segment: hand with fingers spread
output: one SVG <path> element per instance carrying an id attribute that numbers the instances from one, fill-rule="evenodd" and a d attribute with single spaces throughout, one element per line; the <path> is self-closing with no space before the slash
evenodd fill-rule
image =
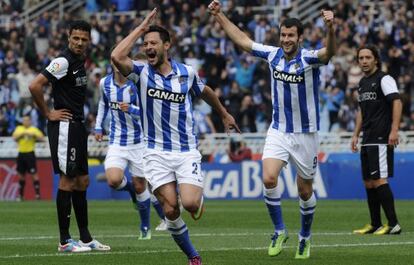
<path id="1" fill-rule="evenodd" d="M 223 118 L 222 121 L 224 125 L 225 130 L 227 134 L 230 134 L 231 130 L 235 130 L 236 132 L 241 133 L 241 132 L 238 126 L 235 121 L 235 120 L 231 115 L 227 113 Z"/>
<path id="2" fill-rule="evenodd" d="M 334 21 L 334 15 L 333 11 L 329 10 L 321 10 L 321 15 L 325 24 L 329 28 L 333 27 Z"/>
<path id="3" fill-rule="evenodd" d="M 209 4 L 208 9 L 208 11 L 213 15 L 217 15 L 221 10 L 221 5 L 219 1 L 220 0 L 214 0 Z"/>
<path id="4" fill-rule="evenodd" d="M 67 121 L 71 119 L 72 119 L 72 115 L 68 109 L 60 109 L 58 110 L 54 110 L 50 111 L 47 115 L 47 119 L 50 121 Z"/>

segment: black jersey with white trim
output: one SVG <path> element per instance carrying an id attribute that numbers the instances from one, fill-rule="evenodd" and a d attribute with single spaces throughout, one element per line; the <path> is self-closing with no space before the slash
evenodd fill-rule
<path id="1" fill-rule="evenodd" d="M 83 110 L 86 99 L 87 79 L 86 72 L 84 64 L 85 60 L 72 52 L 68 49 L 66 49 L 54 59 L 50 63 L 42 72 L 42 73 L 49 81 L 52 85 L 52 95 L 54 102 L 54 107 L 56 110 L 61 109 L 69 109 L 73 116 L 73 119 L 80 120 L 84 120 L 84 110 Z"/>
<path id="2" fill-rule="evenodd" d="M 358 99 L 362 115 L 362 125 L 363 137 L 362 144 L 384 144 L 388 143 L 388 138 L 391 130 L 392 120 L 392 100 L 400 98 L 396 82 L 390 75 L 378 70 L 370 76 L 364 77 L 360 80 L 358 90 L 359 94 Z"/>

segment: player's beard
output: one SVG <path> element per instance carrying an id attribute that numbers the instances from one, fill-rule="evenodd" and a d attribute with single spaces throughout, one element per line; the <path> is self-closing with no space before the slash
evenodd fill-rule
<path id="1" fill-rule="evenodd" d="M 160 67 L 163 63 L 165 58 L 165 54 L 162 52 L 158 52 L 156 56 L 157 56 L 157 60 L 155 64 L 154 65 L 155 69 L 156 68 Z"/>

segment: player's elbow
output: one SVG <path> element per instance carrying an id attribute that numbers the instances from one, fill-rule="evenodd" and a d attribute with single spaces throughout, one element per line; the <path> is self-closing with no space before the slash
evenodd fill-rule
<path id="1" fill-rule="evenodd" d="M 41 86 L 37 83 L 35 82 L 31 82 L 28 88 L 30 92 L 32 95 L 37 92 L 41 90 Z"/>

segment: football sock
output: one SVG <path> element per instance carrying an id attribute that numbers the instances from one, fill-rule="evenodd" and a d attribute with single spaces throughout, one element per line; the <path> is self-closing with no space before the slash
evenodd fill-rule
<path id="1" fill-rule="evenodd" d="M 281 201 L 281 195 L 277 188 L 277 187 L 269 189 L 264 188 L 264 200 L 266 205 L 273 224 L 274 226 L 275 232 L 281 232 L 285 230 L 285 227 L 282 216 Z"/>
<path id="2" fill-rule="evenodd" d="M 86 195 L 86 191 L 80 191 L 74 190 L 72 196 L 72 200 L 73 206 L 75 213 L 81 240 L 86 243 L 92 241 L 92 238 L 88 229 L 88 209 Z"/>
<path id="3" fill-rule="evenodd" d="M 40 184 L 39 180 L 36 180 L 33 182 L 34 186 L 35 192 L 37 196 L 40 196 Z"/>
<path id="4" fill-rule="evenodd" d="M 145 190 L 145 191 L 139 194 L 136 194 L 137 204 L 140 217 L 141 221 L 141 230 L 145 230 L 143 229 L 145 228 L 149 229 L 150 225 L 150 208 L 151 204 L 150 193 L 148 189 Z"/>
<path id="5" fill-rule="evenodd" d="M 366 188 L 367 198 L 368 205 L 371 219 L 371 225 L 374 227 L 379 227 L 382 225 L 381 218 L 381 205 L 377 192 L 378 191 L 374 188 Z"/>
<path id="6" fill-rule="evenodd" d="M 165 218 L 165 216 L 161 205 L 157 199 L 152 193 L 151 196 L 151 200 L 152 204 L 158 215 L 160 219 L 164 220 Z"/>
<path id="7" fill-rule="evenodd" d="M 19 191 L 21 199 L 25 198 L 24 197 L 24 196 L 25 180 L 19 180 Z"/>
<path id="8" fill-rule="evenodd" d="M 312 195 L 307 201 L 303 201 L 300 197 L 299 200 L 300 209 L 301 217 L 301 229 L 299 235 L 300 239 L 304 238 L 305 239 L 309 239 L 311 234 L 311 227 L 316 206 L 316 198 L 313 192 Z"/>
<path id="9" fill-rule="evenodd" d="M 172 221 L 166 218 L 165 218 L 167 225 L 167 227 L 176 243 L 180 248 L 187 256 L 189 259 L 199 255 L 192 244 L 189 237 L 189 233 L 186 225 L 180 215 L 176 220 Z"/>
<path id="10" fill-rule="evenodd" d="M 395 210 L 393 193 L 392 192 L 390 187 L 388 183 L 377 187 L 378 196 L 386 216 L 388 220 L 388 225 L 391 227 L 395 226 L 398 222 Z"/>
<path id="11" fill-rule="evenodd" d="M 126 176 L 124 176 L 120 185 L 114 189 L 121 191 L 128 191 L 132 200 L 132 201 L 136 203 L 136 196 L 135 189 L 133 185 L 130 181 L 127 180 Z"/>
<path id="12" fill-rule="evenodd" d="M 58 218 L 58 222 L 60 235 L 60 242 L 62 245 L 66 244 L 66 241 L 71 238 L 70 234 L 69 233 L 70 219 L 71 211 L 71 200 L 72 192 L 59 189 L 58 189 L 56 197 L 56 202 Z"/>

